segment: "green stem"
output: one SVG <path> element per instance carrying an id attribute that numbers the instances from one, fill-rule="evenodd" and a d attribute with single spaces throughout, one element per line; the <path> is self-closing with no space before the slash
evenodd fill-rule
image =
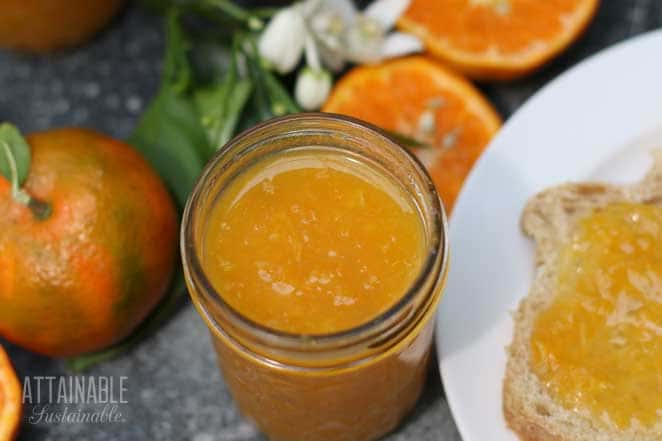
<path id="1" fill-rule="evenodd" d="M 262 19 L 268 19 L 272 17 L 280 10 L 279 8 L 271 7 L 261 7 L 257 8 L 251 9 L 251 12 L 253 15 Z"/>
<path id="2" fill-rule="evenodd" d="M 302 111 L 289 94 L 283 87 L 279 80 L 269 71 L 264 66 L 258 50 L 255 38 L 248 36 L 245 40 L 246 45 L 244 53 L 250 61 L 248 66 L 253 68 L 254 75 L 257 83 L 262 85 L 263 92 L 266 100 L 269 104 L 269 117 L 273 115 L 278 116 L 290 113 L 296 113 Z"/>
<path id="3" fill-rule="evenodd" d="M 248 74 L 251 79 L 254 86 L 253 98 L 258 117 L 261 122 L 270 118 L 274 115 L 273 110 L 273 103 L 269 96 L 266 83 L 264 77 L 259 58 L 255 54 L 254 44 L 248 39 L 243 39 L 240 44 L 242 52 L 245 56 L 246 63 Z M 246 42 L 249 44 L 244 44 Z"/>
<path id="4" fill-rule="evenodd" d="M 48 219 L 52 213 L 52 208 L 50 204 L 33 197 L 30 197 L 30 200 L 28 204 L 28 207 L 31 211 L 36 219 L 42 221 Z"/>
<path id="5" fill-rule="evenodd" d="M 23 189 L 19 188 L 19 181 L 17 165 L 14 157 L 11 152 L 9 144 L 5 140 L 0 140 L 0 145 L 9 165 L 10 173 L 11 193 L 14 200 L 19 203 L 28 207 L 31 211 L 37 220 L 44 220 L 48 218 L 52 212 L 51 205 L 30 195 Z"/>
<path id="6" fill-rule="evenodd" d="M 226 14 L 230 17 L 245 24 L 251 31 L 260 31 L 264 26 L 264 22 L 259 16 L 239 6 L 230 0 L 204 0 L 202 4 L 211 8 L 217 9 Z"/>

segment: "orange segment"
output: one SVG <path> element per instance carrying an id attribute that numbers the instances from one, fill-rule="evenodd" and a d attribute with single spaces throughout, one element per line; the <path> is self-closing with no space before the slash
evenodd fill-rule
<path id="1" fill-rule="evenodd" d="M 400 19 L 398 25 L 401 29 L 414 34 L 423 40 L 428 50 L 435 56 L 471 77 L 481 79 L 512 79 L 529 73 L 559 53 L 577 38 L 592 18 L 600 0 L 412 0 L 410 7 Z"/>
<path id="2" fill-rule="evenodd" d="M 0 441 L 8 441 L 14 439 L 17 433 L 19 425 L 21 413 L 21 390 L 19 382 L 8 357 L 2 346 L 0 346 Z"/>
<path id="3" fill-rule="evenodd" d="M 388 130 L 396 131 L 428 143 L 433 147 L 415 149 L 415 153 L 431 174 L 447 210 L 451 210 L 464 180 L 474 163 L 501 125 L 499 115 L 474 86 L 434 61 L 423 57 L 409 57 L 372 66 L 362 66 L 354 68 L 337 83 L 329 99 L 322 110 L 356 117 Z"/>

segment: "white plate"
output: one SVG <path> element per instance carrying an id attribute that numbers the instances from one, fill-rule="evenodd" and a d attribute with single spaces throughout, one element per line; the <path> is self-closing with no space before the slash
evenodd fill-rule
<path id="1" fill-rule="evenodd" d="M 606 50 L 576 66 L 553 81 L 522 106 L 497 135 L 468 178 L 455 207 L 450 226 L 450 274 L 445 294 L 440 306 L 437 334 L 440 368 L 449 405 L 464 441 L 516 441 L 516 437 L 506 426 L 502 413 L 501 391 L 506 359 L 504 347 L 511 341 L 512 331 L 511 313 L 521 298 L 527 294 L 533 273 L 533 247 L 519 230 L 519 217 L 525 201 L 535 193 L 548 186 L 569 181 L 595 179 L 625 182 L 641 178 L 652 161 L 649 152 L 656 147 L 662 147 L 662 31 L 656 31 L 630 40 Z"/>

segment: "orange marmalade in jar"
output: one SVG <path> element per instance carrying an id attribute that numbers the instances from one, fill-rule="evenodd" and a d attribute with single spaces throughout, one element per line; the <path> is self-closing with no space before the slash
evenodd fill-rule
<path id="1" fill-rule="evenodd" d="M 223 148 L 208 164 L 188 201 L 182 225 L 182 250 L 186 279 L 194 304 L 209 327 L 224 378 L 240 410 L 274 441 L 366 441 L 375 439 L 394 429 L 416 402 L 425 381 L 433 330 L 433 317 L 446 275 L 447 244 L 445 215 L 435 188 L 422 166 L 412 156 L 376 130 L 352 119 L 328 114 L 300 114 L 270 121 L 242 134 Z"/>

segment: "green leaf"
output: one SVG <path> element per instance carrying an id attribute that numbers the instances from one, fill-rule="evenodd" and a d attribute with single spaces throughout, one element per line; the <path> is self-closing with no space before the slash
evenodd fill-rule
<path id="1" fill-rule="evenodd" d="M 187 56 L 189 45 L 175 13 L 170 13 L 167 18 L 167 35 L 165 60 L 162 85 L 158 93 L 142 116 L 129 141 L 138 150 L 144 155 L 165 181 L 173 193 L 179 206 L 183 207 L 209 155 L 210 149 L 205 132 L 201 124 L 195 107 L 188 93 L 192 75 Z"/>
<path id="2" fill-rule="evenodd" d="M 195 101 L 202 124 L 206 131 L 209 144 L 213 150 L 219 149 L 230 140 L 236 129 L 239 118 L 250 96 L 252 89 L 252 82 L 247 79 L 239 79 L 229 71 L 221 83 L 196 91 Z"/>
<path id="3" fill-rule="evenodd" d="M 249 30 L 258 31 L 264 27 L 264 23 L 261 18 L 254 14 L 249 10 L 242 7 L 232 0 L 200 0 L 201 4 L 205 7 L 221 12 L 226 16 L 231 18 L 245 25 Z"/>
<path id="4" fill-rule="evenodd" d="M 173 193 L 179 206 L 183 207 L 206 161 L 209 150 L 209 145 L 204 131 L 199 121 L 197 113 L 192 103 L 178 94 L 172 87 L 165 85 L 149 106 L 141 118 L 137 127 L 128 141 L 143 154 L 165 181 Z"/>
<path id="5" fill-rule="evenodd" d="M 274 116 L 270 98 L 268 92 L 265 78 L 258 62 L 253 57 L 246 57 L 247 67 L 249 75 L 254 86 L 254 91 L 252 95 L 252 108 L 257 118 L 258 122 L 266 120 Z"/>
<path id="6" fill-rule="evenodd" d="M 236 84 L 234 88 L 232 89 L 226 105 L 226 119 L 216 145 L 217 149 L 221 147 L 231 139 L 235 132 L 242 112 L 251 94 L 253 86 L 251 82 L 247 79 L 241 79 Z"/>
<path id="7" fill-rule="evenodd" d="M 11 193 L 12 197 L 15 201 L 28 207 L 36 219 L 41 221 L 48 219 L 52 212 L 52 208 L 49 203 L 36 198 L 32 196 L 25 190 L 21 188 L 28 177 L 31 159 L 30 148 L 25 140 L 17 128 L 11 124 L 3 122 L 0 126 L 0 175 L 5 176 L 11 185 Z"/>
<path id="8" fill-rule="evenodd" d="M 23 184 L 28 176 L 31 158 L 30 148 L 26 141 L 16 127 L 9 123 L 2 123 L 0 126 L 0 174 L 4 176 L 12 185 L 12 190 L 17 191 Z"/>
<path id="9" fill-rule="evenodd" d="M 280 115 L 288 113 L 297 113 L 303 111 L 273 73 L 262 68 L 264 71 L 265 82 L 272 104 L 272 109 L 276 115 Z"/>
<path id="10" fill-rule="evenodd" d="M 245 56 L 249 74 L 255 85 L 254 102 L 254 107 L 257 111 L 258 119 L 262 121 L 270 118 L 273 116 L 280 116 L 289 113 L 296 113 L 302 111 L 274 74 L 265 68 L 258 51 L 255 39 L 251 37 L 246 37 L 242 45 Z"/>
<path id="11" fill-rule="evenodd" d="M 224 81 L 194 91 L 194 101 L 200 120 L 201 124 L 207 134 L 208 143 L 212 149 L 216 146 L 223 123 L 222 118 L 223 113 L 223 108 L 229 94 L 229 84 Z"/>
<path id="12" fill-rule="evenodd" d="M 192 76 L 191 66 L 188 57 L 189 50 L 191 49 L 191 43 L 181 27 L 178 11 L 173 9 L 166 15 L 166 33 L 167 37 L 162 78 L 162 84 L 168 84 L 176 91 L 180 93 L 186 91 L 190 84 Z"/>

